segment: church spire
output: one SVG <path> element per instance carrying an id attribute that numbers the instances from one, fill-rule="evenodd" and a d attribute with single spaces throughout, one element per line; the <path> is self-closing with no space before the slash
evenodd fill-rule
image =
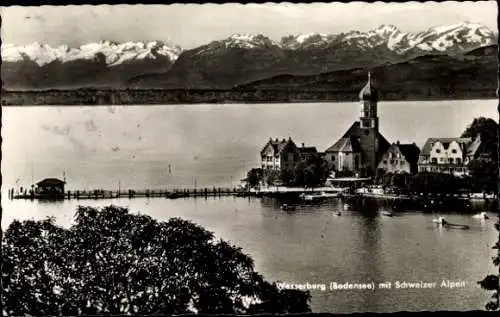
<path id="1" fill-rule="evenodd" d="M 366 84 L 360 92 L 359 95 L 360 100 L 365 101 L 370 101 L 377 102 L 378 100 L 378 91 L 374 85 L 373 85 L 371 77 L 371 72 L 368 72 L 368 80 Z"/>

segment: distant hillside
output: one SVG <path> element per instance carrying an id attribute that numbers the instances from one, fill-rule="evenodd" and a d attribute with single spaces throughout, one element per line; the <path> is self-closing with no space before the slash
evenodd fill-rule
<path id="1" fill-rule="evenodd" d="M 299 76 L 305 76 L 356 68 L 374 67 L 381 64 L 402 62 L 426 55 L 447 55 L 452 56 L 497 43 L 496 34 L 482 25 L 468 22 L 454 25 L 433 28 L 414 33 L 401 32 L 396 26 L 384 25 L 367 32 L 352 31 L 338 34 L 324 34 L 312 33 L 286 36 L 279 43 L 263 35 L 239 34 L 192 49 L 183 51 L 169 70 L 163 73 L 141 75 L 127 81 L 126 86 L 130 88 L 197 89 L 229 89 L 241 84 L 284 74 Z"/>
<path id="2" fill-rule="evenodd" d="M 282 75 L 237 86 L 234 90 L 245 91 L 261 90 L 266 91 L 272 90 L 285 91 L 306 91 L 313 92 L 328 91 L 342 95 L 355 95 L 365 83 L 368 69 L 372 72 L 375 82 L 379 88 L 383 99 L 389 100 L 457 98 L 474 97 L 494 97 L 497 88 L 498 56 L 498 45 L 493 45 L 477 49 L 467 53 L 454 56 L 436 55 L 422 56 L 406 62 L 382 65 L 370 68 L 360 68 L 331 72 L 317 75 L 305 76 Z"/>
<path id="3" fill-rule="evenodd" d="M 287 35 L 277 42 L 262 34 L 235 34 L 223 39 L 211 40 L 204 45 L 190 49 L 184 49 L 176 45 L 160 41 L 144 42 L 127 42 L 101 41 L 97 43 L 87 43 L 77 47 L 60 46 L 56 47 L 36 42 L 27 45 L 1 44 L 2 66 L 1 72 L 4 88 L 12 90 L 74 89 L 84 88 L 181 89 L 229 90 L 238 85 L 284 74 L 303 76 L 361 68 L 368 68 L 387 63 L 399 63 L 426 55 L 456 56 L 480 47 L 497 43 L 497 33 L 478 23 L 465 22 L 452 25 L 434 27 L 418 32 L 405 32 L 392 25 L 382 25 L 368 32 L 351 31 L 334 34 L 308 33 Z"/>
<path id="4" fill-rule="evenodd" d="M 374 80 L 380 91 L 382 100 L 411 100 L 468 99 L 495 98 L 497 89 L 498 53 L 498 45 L 493 45 L 474 50 L 466 54 L 452 56 L 434 55 L 422 56 L 406 62 L 369 68 L 360 68 L 339 71 L 310 76 L 281 75 L 228 89 L 95 89 L 19 91 L 5 90 L 2 93 L 2 105 L 68 105 L 91 104 L 183 104 L 206 103 L 245 103 L 351 101 L 358 100 L 358 92 L 366 82 L 368 71 L 372 71 Z"/>

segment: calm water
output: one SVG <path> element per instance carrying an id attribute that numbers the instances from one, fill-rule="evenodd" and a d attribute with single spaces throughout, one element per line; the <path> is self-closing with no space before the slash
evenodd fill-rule
<path id="1" fill-rule="evenodd" d="M 12 219 L 42 218 L 53 214 L 61 225 L 69 226 L 77 204 L 99 206 L 111 204 L 129 207 L 131 211 L 147 214 L 161 220 L 176 216 L 193 221 L 214 232 L 216 236 L 225 239 L 240 247 L 255 260 L 256 270 L 263 274 L 268 280 L 292 283 L 369 282 L 393 282 L 393 289 L 361 290 L 312 291 L 312 309 L 316 312 L 329 312 L 346 313 L 359 311 L 378 312 L 437 310 L 463 310 L 482 309 L 488 300 L 489 294 L 479 288 L 476 282 L 496 270 L 491 262 L 492 246 L 498 235 L 493 226 L 494 220 L 480 220 L 464 215 L 450 213 L 445 216 L 450 222 L 470 225 L 470 230 L 445 229 L 435 226 L 431 221 L 437 215 L 412 213 L 390 218 L 383 216 L 368 217 L 357 211 L 343 211 L 340 217 L 334 215 L 336 211 L 344 209 L 341 200 L 333 200 L 317 205 L 299 205 L 296 211 L 284 212 L 279 209 L 279 203 L 272 199 L 222 197 L 169 200 L 164 198 L 107 200 L 69 201 L 58 203 L 47 203 L 24 201 L 2 201 L 4 212 L 2 227 L 6 227 Z M 420 281 L 441 283 L 443 279 L 465 281 L 465 287 L 453 289 L 443 288 L 412 290 L 394 288 L 395 281 Z"/>
<path id="2" fill-rule="evenodd" d="M 281 212 L 276 201 L 263 199 L 248 199 L 227 197 L 219 199 L 129 199 L 102 201 L 66 201 L 59 203 L 2 200 L 2 228 L 6 228 L 13 219 L 55 217 L 60 224 L 68 226 L 78 203 L 99 206 L 110 204 L 129 206 L 133 212 L 146 213 L 160 220 L 176 216 L 194 221 L 212 231 L 218 236 L 240 247 L 254 258 L 257 270 L 270 280 L 292 283 L 371 282 L 422 281 L 440 283 L 442 279 L 463 280 L 467 286 L 455 289 L 440 288 L 415 290 L 393 289 L 334 291 L 313 291 L 312 307 L 315 312 L 391 311 L 410 310 L 459 310 L 482 309 L 490 294 L 478 288 L 476 282 L 495 269 L 491 262 L 492 246 L 497 237 L 491 220 L 479 221 L 470 216 L 454 214 L 447 215 L 450 222 L 471 225 L 470 230 L 446 230 L 432 226 L 433 215 L 407 214 L 401 217 L 367 217 L 356 211 L 344 212 L 341 217 L 333 217 L 334 211 L 342 208 L 342 202 L 335 200 L 322 205 L 302 206 L 292 213 Z M 13 186 L 25 186 L 46 177 L 61 177 L 64 171 L 67 176 L 67 189 L 109 189 L 144 188 L 160 189 L 187 186 L 235 186 L 250 168 L 259 166 L 259 151 L 269 138 L 292 138 L 299 144 L 315 145 L 320 152 L 333 144 L 360 115 L 360 106 L 356 103 L 318 103 L 314 104 L 76 107 L 10 107 L 2 109 L 2 194 L 6 198 L 6 188 Z M 415 142 L 420 146 L 431 136 L 451 137 L 460 135 L 473 118 L 483 116 L 498 119 L 496 100 L 417 102 L 379 102 L 380 130 L 389 142 Z"/>
<path id="3" fill-rule="evenodd" d="M 325 103 L 303 104 L 289 104 L 160 106 L 72 107 L 4 107 L 2 111 L 2 183 L 12 187 L 16 184 L 25 186 L 46 177 L 62 177 L 62 172 L 66 172 L 69 189 L 117 188 L 120 181 L 122 188 L 161 188 L 179 186 L 215 186 L 226 186 L 239 183 L 249 168 L 259 166 L 259 152 L 270 137 L 277 138 L 293 138 L 298 145 L 304 142 L 323 151 L 337 141 L 360 115 L 360 105 L 356 103 Z M 379 102 L 380 131 L 389 142 L 415 142 L 421 147 L 430 136 L 452 137 L 460 135 L 475 117 L 484 116 L 498 119 L 496 100 L 471 100 L 463 101 L 401 102 Z"/>

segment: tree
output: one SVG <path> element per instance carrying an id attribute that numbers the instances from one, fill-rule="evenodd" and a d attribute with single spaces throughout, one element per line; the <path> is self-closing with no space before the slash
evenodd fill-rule
<path id="1" fill-rule="evenodd" d="M 406 182 L 405 180 L 407 189 L 411 192 L 428 193 L 458 193 L 460 189 L 466 189 L 464 188 L 467 184 L 467 180 L 450 174 L 444 173 L 422 172 L 415 175 L 407 175 Z"/>
<path id="2" fill-rule="evenodd" d="M 330 171 L 328 164 L 321 156 L 317 155 L 313 155 L 301 160 L 295 166 L 291 175 L 294 178 L 292 183 L 296 186 L 302 186 L 313 187 L 318 186 L 324 184 L 329 175 Z"/>
<path id="3" fill-rule="evenodd" d="M 386 170 L 382 168 L 378 168 L 376 171 L 375 178 L 375 183 L 380 185 L 381 184 L 383 183 L 383 178 L 386 173 Z"/>
<path id="4" fill-rule="evenodd" d="M 296 185 L 296 174 L 295 169 L 282 169 L 279 177 L 282 182 L 285 186 L 292 186 Z"/>
<path id="5" fill-rule="evenodd" d="M 480 135 L 482 144 L 481 148 L 481 152 L 485 152 L 490 154 L 494 162 L 498 162 L 498 145 L 499 127 L 498 123 L 494 120 L 490 118 L 480 117 L 474 119 L 472 123 L 468 126 L 464 132 L 463 131 L 462 137 L 466 137 L 475 138 Z"/>
<path id="6" fill-rule="evenodd" d="M 247 180 L 246 178 L 247 183 L 250 187 L 254 187 L 258 185 L 262 181 L 263 177 L 263 172 L 262 168 L 252 168 L 252 169 L 248 171 L 247 176 Z"/>
<path id="7" fill-rule="evenodd" d="M 3 314 L 8 315 L 153 314 L 181 314 L 194 312 L 215 314 L 274 313 L 290 313 L 309 312 L 310 293 L 278 289 L 276 284 L 267 282 L 254 269 L 253 260 L 237 248 L 222 240 L 216 241 L 212 233 L 193 223 L 177 218 L 164 222 L 157 221 L 148 216 L 131 214 L 124 208 L 110 206 L 99 209 L 88 207 L 79 207 L 76 213 L 74 225 L 67 229 L 56 226 L 53 218 L 41 221 L 13 221 L 2 238 L 3 255 L 2 294 Z M 245 303 L 246 298 L 252 302 Z"/>
<path id="8" fill-rule="evenodd" d="M 267 185 L 271 186 L 276 184 L 280 179 L 280 171 L 276 170 L 266 170 L 265 173 L 265 177 Z"/>
<path id="9" fill-rule="evenodd" d="M 497 185 L 498 169 L 498 164 L 492 160 L 482 159 L 475 159 L 470 162 L 468 166 L 472 179 L 475 189 L 481 191 L 491 193 L 497 193 L 498 191 Z"/>
<path id="10" fill-rule="evenodd" d="M 500 303 L 499 299 L 500 295 L 500 285 L 499 278 L 500 280 L 500 275 L 495 275 L 489 274 L 482 280 L 477 283 L 484 289 L 489 291 L 493 291 L 492 300 L 488 302 L 485 306 L 486 310 L 492 310 L 490 311 L 500 310 Z M 497 250 L 497 254 L 493 258 L 493 263 L 496 267 L 500 265 L 500 237 L 492 248 Z M 500 216 L 499 216 L 495 225 L 496 230 L 500 232 Z"/>

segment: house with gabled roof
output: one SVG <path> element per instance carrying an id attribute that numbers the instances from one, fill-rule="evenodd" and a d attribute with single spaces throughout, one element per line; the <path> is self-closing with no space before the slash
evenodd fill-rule
<path id="1" fill-rule="evenodd" d="M 294 142 L 291 138 L 279 140 L 270 138 L 266 144 L 261 151 L 261 166 L 264 171 L 275 170 L 279 171 L 283 169 L 289 169 L 294 167 L 296 163 L 301 159 L 301 154 L 298 148 Z"/>
<path id="2" fill-rule="evenodd" d="M 414 174 L 418 172 L 418 162 L 420 151 L 418 147 L 415 143 L 407 144 L 403 144 L 398 141 L 392 144 L 384 154 L 383 154 L 378 166 L 378 170 L 382 170 L 387 173 L 387 172 L 396 173 L 402 173 L 404 172 Z"/>
<path id="3" fill-rule="evenodd" d="M 361 113 L 360 120 L 353 123 L 343 136 L 325 151 L 324 157 L 333 171 L 344 171 L 359 172 L 364 171 L 364 175 L 374 175 L 382 156 L 390 146 L 390 144 L 379 131 L 379 122 L 377 112 L 377 106 L 379 98 L 379 94 L 372 81 L 370 72 L 367 83 L 359 93 L 359 97 L 361 102 Z"/>
<path id="4" fill-rule="evenodd" d="M 469 175 L 468 165 L 470 161 L 480 156 L 481 140 L 479 135 L 475 139 L 469 138 L 437 138 L 435 137 L 427 139 L 419 156 L 418 167 L 418 172 L 436 172 L 463 175 Z"/>

